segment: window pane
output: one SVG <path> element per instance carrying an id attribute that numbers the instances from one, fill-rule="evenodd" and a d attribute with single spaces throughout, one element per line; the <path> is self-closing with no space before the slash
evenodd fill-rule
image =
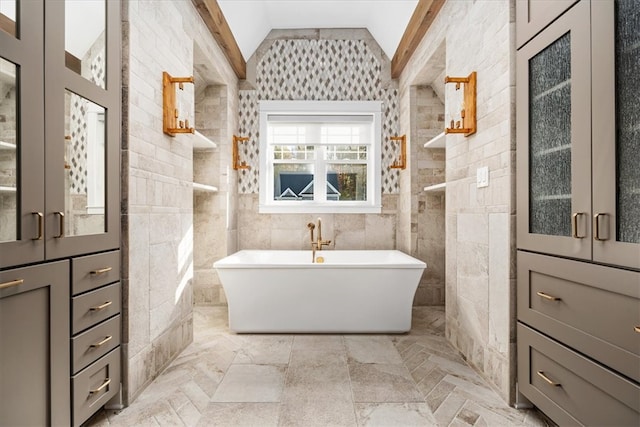
<path id="1" fill-rule="evenodd" d="M 65 63 L 68 68 L 100 87 L 105 89 L 106 71 L 105 31 L 106 21 L 106 2 L 102 0 L 66 0 L 65 5 Z"/>
<path id="2" fill-rule="evenodd" d="M 327 200 L 334 201 L 367 201 L 367 164 L 327 164 Z"/>
<path id="3" fill-rule="evenodd" d="M 358 146 L 346 145 L 331 145 L 326 147 L 326 160 L 334 161 L 337 160 L 360 160 L 367 161 L 367 153 L 368 147 L 359 145 Z"/>
<path id="4" fill-rule="evenodd" d="M 311 146 L 288 146 L 278 145 L 274 147 L 274 160 L 311 160 L 315 159 L 315 147 Z"/>
<path id="5" fill-rule="evenodd" d="M 306 127 L 299 125 L 283 125 L 281 124 L 277 125 L 269 124 L 267 139 L 269 145 L 304 145 L 307 137 Z"/>
<path id="6" fill-rule="evenodd" d="M 345 144 L 358 145 L 367 144 L 371 143 L 370 138 L 369 131 L 371 127 L 370 124 L 347 125 L 343 124 L 330 124 L 321 126 L 321 144 Z"/>
<path id="7" fill-rule="evenodd" d="M 314 165 L 310 164 L 302 164 L 289 163 L 285 164 L 274 164 L 274 200 L 313 200 L 314 196 L 313 190 L 314 170 Z"/>

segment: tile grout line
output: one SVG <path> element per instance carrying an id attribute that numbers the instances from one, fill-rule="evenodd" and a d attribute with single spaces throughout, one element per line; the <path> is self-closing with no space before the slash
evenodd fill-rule
<path id="1" fill-rule="evenodd" d="M 343 335 L 341 335 L 341 341 L 344 348 L 345 357 L 346 361 L 347 376 L 348 378 L 351 395 L 352 410 L 354 415 L 354 419 L 357 427 L 359 424 L 356 409 L 356 405 L 354 395 L 353 386 L 350 373 L 349 360 L 349 353 L 347 348 L 346 337 Z"/>

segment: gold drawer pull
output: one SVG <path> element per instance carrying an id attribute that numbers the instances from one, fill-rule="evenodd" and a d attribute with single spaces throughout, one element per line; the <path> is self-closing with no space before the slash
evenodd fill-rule
<path id="1" fill-rule="evenodd" d="M 112 270 L 112 267 L 105 267 L 107 268 L 103 268 L 91 271 L 90 274 L 93 275 L 98 275 L 106 273 Z"/>
<path id="2" fill-rule="evenodd" d="M 582 215 L 586 215 L 585 213 L 581 212 L 577 213 L 572 214 L 572 237 L 574 238 L 578 238 L 580 239 L 586 237 L 586 235 L 580 235 L 578 228 L 578 218 Z"/>
<path id="3" fill-rule="evenodd" d="M 102 385 L 100 385 L 97 389 L 91 390 L 89 392 L 90 395 L 92 395 L 100 392 L 101 391 L 110 384 L 111 380 L 110 378 L 106 378 Z"/>
<path id="4" fill-rule="evenodd" d="M 112 336 L 106 336 L 103 340 L 97 343 L 93 344 L 90 345 L 91 348 L 97 348 L 103 345 L 112 339 Z"/>
<path id="5" fill-rule="evenodd" d="M 3 283 L 0 284 L 0 289 L 3 289 L 15 286 L 20 285 L 24 283 L 24 280 L 22 279 L 17 279 L 15 280 L 14 280 Z"/>
<path id="6" fill-rule="evenodd" d="M 540 291 L 539 290 L 536 294 L 541 297 L 548 300 L 553 301 L 560 301 L 561 299 L 561 298 L 550 295 Z"/>
<path id="7" fill-rule="evenodd" d="M 635 325 L 634 330 L 636 333 L 640 333 L 640 326 L 636 326 Z"/>
<path id="8" fill-rule="evenodd" d="M 59 219 L 59 234 L 52 237 L 56 238 L 61 238 L 65 237 L 65 222 L 64 220 L 65 216 L 64 212 L 58 211 L 60 212 L 54 212 L 55 215 L 58 215 Z"/>
<path id="9" fill-rule="evenodd" d="M 32 215 L 36 215 L 37 219 L 38 228 L 37 235 L 36 237 L 32 238 L 32 240 L 42 240 L 43 236 L 43 213 L 41 212 L 32 212 Z"/>
<path id="10" fill-rule="evenodd" d="M 546 376 L 543 371 L 537 371 L 537 375 L 539 376 L 546 382 L 547 382 L 549 385 L 557 387 L 562 385 L 553 381 Z"/>
<path id="11" fill-rule="evenodd" d="M 103 309 L 111 305 L 112 303 L 112 301 L 108 301 L 100 305 L 92 307 L 90 307 L 89 311 L 98 311 Z"/>

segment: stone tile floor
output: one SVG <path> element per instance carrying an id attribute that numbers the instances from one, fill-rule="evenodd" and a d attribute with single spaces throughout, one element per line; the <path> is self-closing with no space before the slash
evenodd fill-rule
<path id="1" fill-rule="evenodd" d="M 195 307 L 194 312 L 194 342 L 127 408 L 119 412 L 101 411 L 87 424 L 95 426 L 325 426 L 547 426 L 546 422 L 534 410 L 516 410 L 507 406 L 476 372 L 470 368 L 444 338 L 444 312 L 442 307 L 414 307 L 412 332 L 402 335 L 238 335 L 228 331 L 226 307 Z"/>

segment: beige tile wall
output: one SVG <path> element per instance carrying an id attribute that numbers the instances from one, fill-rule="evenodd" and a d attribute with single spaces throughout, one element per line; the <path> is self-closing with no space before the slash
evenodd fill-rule
<path id="1" fill-rule="evenodd" d="M 514 122 L 514 0 L 480 0 L 473 2 L 446 2 L 400 77 L 401 127 L 407 132 L 415 119 L 412 109 L 412 86 L 421 80 L 423 71 L 431 66 L 430 62 L 443 42 L 446 47 L 446 75 L 465 76 L 475 70 L 478 74 L 477 101 L 478 132 L 470 137 L 447 135 L 446 164 L 445 277 L 447 337 L 491 383 L 506 401 L 513 402 L 515 393 L 515 288 L 515 241 L 512 230 L 515 223 L 514 164 L 515 145 Z M 490 187 L 476 188 L 476 169 L 488 165 L 490 176 Z M 406 231 L 410 226 L 404 215 L 400 227 L 405 236 L 404 246 L 411 247 L 412 241 L 406 238 Z M 446 121 L 460 106 L 445 102 Z M 449 101 L 455 98 L 453 85 L 445 85 L 445 99 Z M 411 192 L 407 188 L 401 195 L 401 206 L 408 206 Z"/>
<path id="2" fill-rule="evenodd" d="M 193 177 L 192 135 L 166 136 L 162 131 L 162 72 L 166 71 L 175 76 L 189 76 L 193 74 L 194 42 L 219 66 L 219 77 L 229 89 L 227 95 L 228 101 L 237 112 L 237 81 L 221 50 L 214 41 L 191 2 L 149 1 L 123 0 L 123 51 L 122 213 L 123 299 L 123 393 L 124 403 L 131 402 L 168 364 L 192 339 L 193 253 L 194 221 L 192 181 Z M 193 103 L 194 85 L 185 85 L 185 91 L 180 93 L 184 106 Z M 235 123 L 232 119 L 225 124 L 228 133 L 233 131 Z"/>

